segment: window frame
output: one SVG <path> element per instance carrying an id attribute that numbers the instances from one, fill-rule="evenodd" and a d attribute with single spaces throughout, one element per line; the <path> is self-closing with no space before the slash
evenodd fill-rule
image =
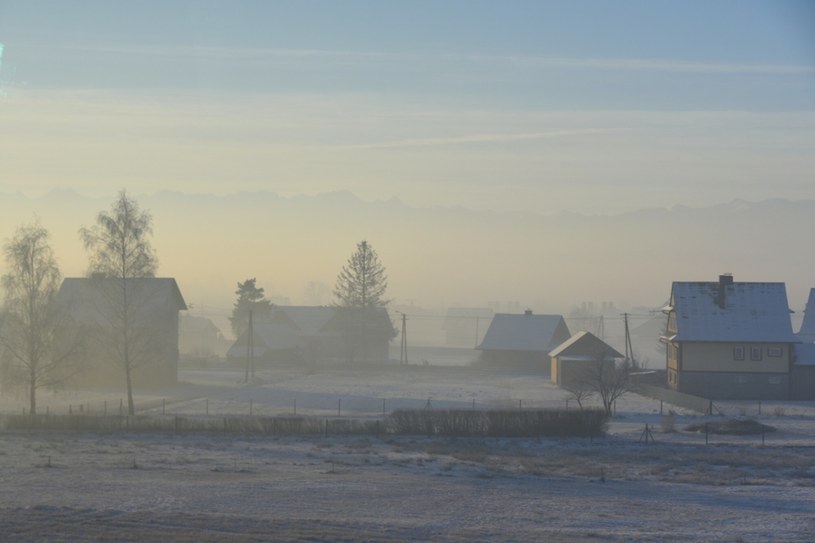
<path id="1" fill-rule="evenodd" d="M 768 347 L 767 350 L 767 356 L 770 358 L 779 358 L 783 357 L 783 348 L 781 347 Z"/>

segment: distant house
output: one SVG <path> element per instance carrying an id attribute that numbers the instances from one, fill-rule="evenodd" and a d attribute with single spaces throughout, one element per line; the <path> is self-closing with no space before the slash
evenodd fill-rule
<path id="1" fill-rule="evenodd" d="M 568 386 L 573 385 L 596 369 L 598 365 L 608 365 L 613 367 L 617 360 L 625 357 L 612 347 L 594 335 L 586 331 L 580 331 L 561 344 L 549 353 L 551 364 L 551 381 L 560 386 Z"/>
<path id="2" fill-rule="evenodd" d="M 199 316 L 187 315 L 181 315 L 179 326 L 179 349 L 181 356 L 200 358 L 223 357 L 232 342 L 225 338 L 222 331 L 208 318 Z"/>
<path id="3" fill-rule="evenodd" d="M 540 370 L 548 374 L 551 366 L 549 352 L 568 339 L 571 335 L 562 315 L 534 315 L 529 309 L 523 314 L 496 314 L 493 318 L 483 340 L 477 349 L 481 351 L 480 364 L 497 368 Z"/>
<path id="4" fill-rule="evenodd" d="M 493 316 L 492 308 L 475 308 L 460 307 L 448 309 L 441 327 L 445 334 L 445 343 L 451 346 L 472 347 L 478 344 Z"/>
<path id="5" fill-rule="evenodd" d="M 668 386 L 675 390 L 713 399 L 785 399 L 791 396 L 790 378 L 796 344 L 799 340 L 792 332 L 790 314 L 785 285 L 781 283 L 753 282 L 735 282 L 731 275 L 722 275 L 717 282 L 673 282 L 669 304 L 663 310 L 669 315 L 665 340 L 667 347 L 666 361 Z"/>
<path id="6" fill-rule="evenodd" d="M 179 311 L 188 309 L 174 278 L 143 278 L 129 279 L 124 283 L 118 279 L 92 277 L 92 278 L 65 278 L 56 297 L 60 308 L 71 316 L 71 332 L 82 335 L 85 363 L 82 372 L 73 378 L 77 384 L 89 386 L 119 386 L 124 384 L 124 371 L 119 363 L 121 348 L 118 338 L 123 332 L 119 324 L 123 313 L 122 293 L 126 287 L 129 299 L 127 315 L 130 334 L 129 353 L 134 363 L 133 384 L 137 386 L 151 386 L 173 384 L 177 382 L 179 351 Z"/>
<path id="7" fill-rule="evenodd" d="M 388 359 L 389 344 L 394 335 L 393 325 L 385 307 L 368 310 L 367 319 L 356 319 L 357 315 L 349 315 L 344 309 L 330 306 L 274 306 L 268 318 L 261 321 L 255 321 L 251 330 L 244 332 L 227 351 L 227 360 L 234 364 L 243 364 L 253 355 L 256 364 L 269 366 L 278 363 L 323 363 L 357 361 L 383 362 Z"/>

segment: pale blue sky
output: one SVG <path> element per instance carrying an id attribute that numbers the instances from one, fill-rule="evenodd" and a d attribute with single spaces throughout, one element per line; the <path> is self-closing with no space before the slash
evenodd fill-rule
<path id="1" fill-rule="evenodd" d="M 618 212 L 641 207 L 706 204 L 736 199 L 815 198 L 811 172 L 815 170 L 815 1 L 567 1 L 559 2 L 413 1 L 234 1 L 0 0 L 0 43 L 5 44 L 0 115 L 0 190 L 44 191 L 60 185 L 95 194 L 112 194 L 122 186 L 144 193 L 162 189 L 217 193 L 263 189 L 289 195 L 347 189 L 366 199 L 399 198 L 412 205 L 454 205 L 505 210 Z"/>

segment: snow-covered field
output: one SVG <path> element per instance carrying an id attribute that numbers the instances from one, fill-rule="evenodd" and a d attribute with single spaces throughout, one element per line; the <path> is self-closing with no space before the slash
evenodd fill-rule
<path id="1" fill-rule="evenodd" d="M 815 541 L 815 406 L 804 403 L 775 403 L 762 405 L 740 404 L 725 407 L 777 428 L 761 444 L 761 436 L 708 436 L 682 431 L 687 425 L 706 418 L 677 411 L 671 433 L 657 401 L 632 395 L 620 400 L 606 439 L 508 439 L 397 437 L 279 437 L 212 434 L 121 434 L 0 432 L 0 541 L 718 541 Z M 564 406 L 567 395 L 538 376 L 504 376 L 467 369 L 413 366 L 372 371 L 261 371 L 252 385 L 243 384 L 241 370 L 185 370 L 179 387 L 138 396 L 137 402 L 149 412 L 175 414 L 290 414 L 372 417 L 399 406 L 430 406 L 523 407 Z M 118 409 L 118 394 L 74 393 L 44 394 L 40 403 L 54 412 Z M 20 399 L 4 398 L 0 409 L 19 412 L 25 404 Z M 640 442 L 646 422 L 653 430 L 656 445 Z"/>

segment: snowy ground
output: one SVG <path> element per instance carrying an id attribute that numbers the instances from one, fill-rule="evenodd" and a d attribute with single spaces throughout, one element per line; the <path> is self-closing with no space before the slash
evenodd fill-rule
<path id="1" fill-rule="evenodd" d="M 747 415 L 778 429 L 761 437 L 708 436 L 682 431 L 689 424 L 706 418 L 678 411 L 672 425 L 659 414 L 660 402 L 632 395 L 620 401 L 607 438 L 591 440 L 355 437 L 274 438 L 265 436 L 0 432 L 0 539 L 11 541 L 669 541 L 815 541 L 815 405 L 804 403 L 787 403 L 757 404 L 724 405 L 734 416 Z M 567 395 L 539 377 L 524 375 L 503 376 L 461 368 L 413 367 L 368 371 L 259 371 L 253 384 L 243 384 L 241 370 L 183 370 L 181 386 L 138 396 L 137 401 L 146 411 L 182 414 L 291 414 L 294 410 L 307 415 L 373 417 L 398 406 L 467 407 L 536 407 L 565 405 Z M 45 393 L 40 402 L 52 412 L 116 410 L 118 393 Z M 21 399 L 5 398 L 0 405 L 5 412 L 19 412 L 25 404 Z M 640 441 L 646 422 L 653 431 L 656 445 Z"/>

